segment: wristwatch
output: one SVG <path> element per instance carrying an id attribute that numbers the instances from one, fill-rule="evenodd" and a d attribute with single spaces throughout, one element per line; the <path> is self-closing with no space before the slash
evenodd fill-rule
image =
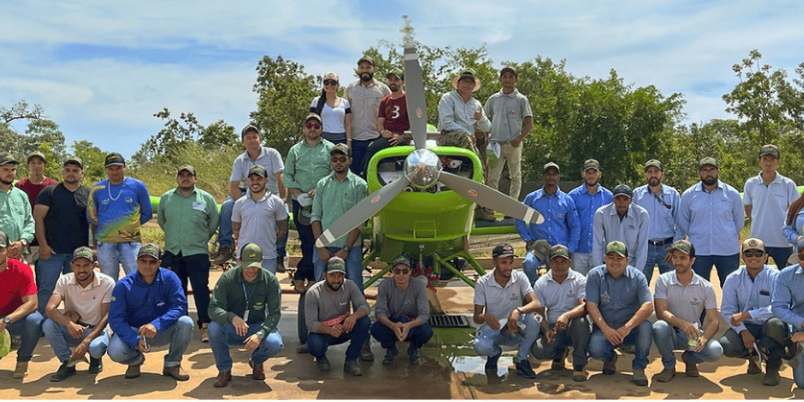
<path id="1" fill-rule="evenodd" d="M 22 243 L 22 247 L 24 248 L 28 246 L 28 242 L 27 239 L 23 238 L 21 238 L 20 241 Z"/>
<path id="2" fill-rule="evenodd" d="M 516 309 L 520 314 L 524 314 L 524 309 L 521 307 L 516 307 Z"/>
<path id="3" fill-rule="evenodd" d="M 259 331 L 258 333 L 257 331 L 257 335 L 260 340 L 263 340 L 265 336 L 265 334 L 261 331 Z"/>
<path id="4" fill-rule="evenodd" d="M 346 252 L 348 253 L 350 251 L 350 247 L 348 246 L 344 246 L 342 249 Z"/>
<path id="5" fill-rule="evenodd" d="M 7 325 L 10 325 L 11 321 L 10 317 L 6 316 L 7 317 L 4 317 L 2 321 Z"/>

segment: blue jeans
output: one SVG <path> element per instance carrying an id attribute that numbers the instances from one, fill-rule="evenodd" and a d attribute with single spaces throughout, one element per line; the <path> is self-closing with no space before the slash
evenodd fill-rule
<path id="1" fill-rule="evenodd" d="M 209 341 L 215 360 L 218 371 L 223 372 L 232 370 L 232 360 L 229 350 L 229 345 L 238 345 L 242 346 L 247 338 L 255 334 L 261 328 L 262 323 L 250 324 L 246 336 L 238 336 L 232 323 L 221 325 L 213 321 L 209 325 L 208 329 Z M 255 365 L 261 365 L 270 358 L 276 355 L 284 347 L 281 335 L 275 330 L 263 339 L 259 346 L 252 353 L 251 359 Z"/>
<path id="2" fill-rule="evenodd" d="M 193 294 L 197 311 L 198 319 L 197 323 L 200 329 L 202 324 L 211 322 L 208 312 L 210 300 L 209 277 L 210 267 L 211 263 L 207 254 L 197 254 L 185 256 L 180 253 L 176 255 L 166 250 L 162 256 L 162 262 L 161 266 L 169 269 L 176 273 L 181 281 L 185 296 L 187 296 L 188 288 L 188 281 L 192 286 L 194 293 Z"/>
<path id="3" fill-rule="evenodd" d="M 362 346 L 369 338 L 369 333 L 371 322 L 367 315 L 356 321 L 355 325 L 352 331 L 348 333 L 343 333 L 340 337 L 335 338 L 330 335 L 310 332 L 307 337 L 308 352 L 316 358 L 325 357 L 327 350 L 330 345 L 335 345 L 350 341 L 350 343 L 346 351 L 346 361 L 356 360 L 359 356 Z"/>
<path id="4" fill-rule="evenodd" d="M 369 140 L 352 140 L 351 150 L 352 154 L 352 161 L 350 165 L 350 171 L 359 176 L 363 166 L 363 162 L 369 146 L 371 142 L 377 138 Z"/>
<path id="5" fill-rule="evenodd" d="M 572 255 L 572 259 L 571 263 L 572 269 L 581 274 L 586 276 L 591 269 L 595 267 L 592 261 L 592 253 L 577 253 L 577 252 Z"/>
<path id="6" fill-rule="evenodd" d="M 588 346 L 591 332 L 588 318 L 584 317 L 571 320 L 567 329 L 555 334 L 553 343 L 548 344 L 546 337 L 543 333 L 534 343 L 531 349 L 532 354 L 537 360 L 557 359 L 561 359 L 566 348 L 572 346 L 573 348 L 573 367 L 575 371 L 581 371 L 586 365 L 588 361 Z M 551 330 L 555 327 L 555 323 L 550 325 Z"/>
<path id="7" fill-rule="evenodd" d="M 624 340 L 623 345 L 635 345 L 635 356 L 632 362 L 632 369 L 645 369 L 648 363 L 648 357 L 653 338 L 653 333 L 650 321 L 646 320 L 637 327 L 634 328 Z M 599 328 L 595 326 L 590 337 L 589 348 L 589 356 L 607 363 L 615 358 L 615 348 L 622 345 L 612 345 Z"/>
<path id="8" fill-rule="evenodd" d="M 313 255 L 315 248 L 314 244 L 316 240 L 313 234 L 311 225 L 302 225 L 298 220 L 301 207 L 297 200 L 292 200 L 293 212 L 293 220 L 301 243 L 302 257 L 297 264 L 297 270 L 293 277 L 299 280 L 304 279 L 315 282 L 319 280 L 315 275 L 314 270 Z"/>
<path id="9" fill-rule="evenodd" d="M 766 253 L 771 257 L 772 257 L 778 269 L 780 270 L 788 265 L 787 261 L 793 251 L 791 247 L 767 247 L 766 245 L 765 249 Z M 768 260 L 768 264 L 770 263 Z"/>
<path id="10" fill-rule="evenodd" d="M 392 349 L 396 347 L 397 337 L 392 329 L 384 325 L 378 320 L 371 325 L 370 334 L 378 341 L 379 341 L 384 349 Z M 404 341 L 409 341 L 411 346 L 416 349 L 420 349 L 424 345 L 433 337 L 433 330 L 429 323 L 426 322 L 421 325 L 410 329 L 407 337 Z M 412 321 L 406 317 L 401 316 L 399 317 L 387 317 L 393 322 L 397 322 L 406 323 Z"/>
<path id="11" fill-rule="evenodd" d="M 76 346 L 82 342 L 93 330 L 92 325 L 84 331 L 84 337 L 77 339 L 72 337 L 65 326 L 50 319 L 45 319 L 43 326 L 43 331 L 59 361 L 63 363 L 68 361 L 72 354 L 70 346 Z M 106 353 L 110 339 L 109 331 L 106 328 L 100 335 L 91 341 L 88 350 L 89 355 L 95 359 L 99 359 Z"/>
<path id="12" fill-rule="evenodd" d="M 136 259 L 141 243 L 137 242 L 115 243 L 103 243 L 98 240 L 97 253 L 98 262 L 101 272 L 108 275 L 116 281 L 118 280 L 120 267 L 121 264 L 126 275 L 137 270 Z"/>
<path id="13" fill-rule="evenodd" d="M 233 239 L 232 218 L 233 209 L 235 200 L 229 195 L 222 205 L 220 211 L 219 224 L 218 243 L 220 247 L 227 247 L 232 248 L 234 243 Z"/>
<path id="14" fill-rule="evenodd" d="M 21 335 L 21 344 L 17 352 L 17 362 L 29 362 L 32 358 L 34 350 L 41 336 L 44 318 L 39 312 L 35 311 L 24 318 L 8 325 L 7 329 L 10 335 Z"/>
<path id="15" fill-rule="evenodd" d="M 660 274 L 666 273 L 674 270 L 674 266 L 664 260 L 667 251 L 664 245 L 660 246 L 649 244 L 648 249 L 646 265 L 641 269 L 646 278 L 648 284 L 650 284 L 654 270 L 654 265 L 658 263 Z"/>
<path id="16" fill-rule="evenodd" d="M 158 334 L 153 338 L 148 339 L 148 345 L 152 348 L 156 346 L 170 345 L 168 354 L 165 356 L 164 367 L 175 367 L 181 365 L 182 357 L 191 340 L 193 331 L 194 324 L 192 320 L 189 316 L 181 316 L 179 320 L 166 330 Z M 139 350 L 132 348 L 127 344 L 116 334 L 112 336 L 108 349 L 108 354 L 111 360 L 115 362 L 127 365 L 139 365 L 144 361 L 145 357 Z M 132 327 L 135 332 L 139 328 Z"/>
<path id="17" fill-rule="evenodd" d="M 675 328 L 663 320 L 657 320 L 653 325 L 653 337 L 659 351 L 664 368 L 675 368 L 676 362 L 676 358 L 674 354 L 674 350 L 687 350 L 688 335 L 682 330 Z M 691 351 L 687 353 L 687 361 L 695 364 L 718 361 L 723 354 L 723 349 L 720 343 L 713 338 L 709 340 L 700 352 L 695 352 Z"/>
<path id="18" fill-rule="evenodd" d="M 524 272 L 528 278 L 530 284 L 533 285 L 538 278 L 537 273 L 538 268 L 544 264 L 544 263 L 531 252 L 531 250 L 527 250 L 525 257 L 522 264 Z"/>
<path id="19" fill-rule="evenodd" d="M 356 242 L 355 246 L 351 248 L 345 261 L 346 263 L 346 279 L 352 280 L 359 288 L 363 293 L 363 280 L 362 273 L 363 269 L 362 262 L 362 247 Z M 319 281 L 323 279 L 326 266 L 326 263 L 322 261 L 316 247 L 313 250 L 313 257 L 315 281 Z M 328 251 L 333 254 L 341 249 L 337 247 L 327 247 Z"/>
<path id="20" fill-rule="evenodd" d="M 694 272 L 705 279 L 710 282 L 712 266 L 715 265 L 721 286 L 725 281 L 726 277 L 731 273 L 738 269 L 740 261 L 739 253 L 727 256 L 715 255 L 697 255 L 696 260 L 693 264 L 693 268 Z"/>
<path id="21" fill-rule="evenodd" d="M 61 274 L 67 274 L 72 272 L 70 264 L 72 258 L 72 254 L 51 254 L 50 258 L 45 260 L 40 257 L 35 265 L 36 283 L 38 290 L 38 306 L 37 311 L 44 316 L 45 312 L 45 308 L 50 298 L 58 280 Z"/>
<path id="22" fill-rule="evenodd" d="M 534 317 L 533 312 L 519 317 L 519 322 L 526 325 L 524 337 L 517 334 L 510 338 L 501 335 L 499 330 L 493 330 L 485 323 L 479 328 L 473 342 L 473 347 L 476 353 L 480 356 L 498 356 L 503 352 L 499 345 L 512 346 L 518 345 L 517 361 L 527 359 L 533 344 L 539 336 L 540 328 L 540 324 Z"/>

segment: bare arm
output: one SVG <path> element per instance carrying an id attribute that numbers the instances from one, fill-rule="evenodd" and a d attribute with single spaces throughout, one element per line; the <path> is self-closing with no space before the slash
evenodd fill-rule
<path id="1" fill-rule="evenodd" d="M 286 220 L 278 220 L 280 221 L 276 221 L 277 231 L 277 239 L 281 239 L 288 231 L 288 227 L 287 222 Z"/>
<path id="2" fill-rule="evenodd" d="M 285 201 L 287 197 L 287 191 L 285 187 L 284 186 L 283 178 L 283 174 L 284 173 L 280 172 L 275 175 L 277 179 L 278 189 L 279 194 L 277 195 L 284 201 Z"/>
<path id="3" fill-rule="evenodd" d="M 35 223 L 35 235 L 40 247 L 40 257 L 44 260 L 48 260 L 52 254 L 52 250 L 47 243 L 44 220 L 50 208 L 48 205 L 38 204 L 34 207 L 33 216 Z"/>
<path id="4" fill-rule="evenodd" d="M 230 181 L 230 193 L 231 197 L 235 200 L 236 200 L 242 197 L 241 192 L 239 186 L 239 182 L 234 181 Z"/>

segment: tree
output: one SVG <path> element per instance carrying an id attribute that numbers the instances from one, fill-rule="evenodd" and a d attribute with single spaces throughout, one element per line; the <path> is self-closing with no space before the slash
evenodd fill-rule
<path id="1" fill-rule="evenodd" d="M 85 173 L 83 181 L 84 185 L 90 186 L 106 177 L 105 166 L 105 162 L 106 152 L 105 152 L 88 140 L 81 140 L 79 141 L 74 141 L 72 145 L 73 155 L 81 159 L 83 163 L 83 167 Z"/>
<path id="2" fill-rule="evenodd" d="M 12 105 L 10 109 L 0 105 L 0 119 L 4 123 L 9 123 L 14 120 L 22 119 L 27 120 L 37 120 L 44 117 L 44 109 L 38 104 L 31 107 L 26 101 L 22 100 Z"/>

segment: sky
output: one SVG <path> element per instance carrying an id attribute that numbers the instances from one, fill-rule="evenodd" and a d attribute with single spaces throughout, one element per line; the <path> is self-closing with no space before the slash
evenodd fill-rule
<path id="1" fill-rule="evenodd" d="M 203 126 L 222 119 L 239 129 L 247 124 L 249 113 L 256 109 L 257 95 L 252 91 L 257 63 L 266 55 L 293 60 L 303 65 L 307 73 L 317 75 L 334 70 L 344 84 L 356 80 L 354 69 L 363 51 L 383 40 L 401 44 L 402 15 L 408 15 L 415 30 L 415 40 L 432 47 L 448 46 L 475 49 L 485 45 L 494 64 L 529 61 L 539 56 L 566 61 L 566 71 L 577 77 L 605 78 L 613 68 L 623 80 L 636 86 L 654 85 L 665 95 L 681 92 L 685 100 L 686 124 L 731 117 L 721 96 L 731 91 L 739 81 L 731 68 L 756 48 L 763 54 L 762 62 L 792 74 L 804 57 L 800 50 L 804 39 L 804 1 L 767 1 L 533 1 L 414 0 L 247 1 L 138 1 L 134 2 L 31 0 L 0 3 L 0 106 L 8 107 L 20 100 L 43 106 L 46 116 L 59 124 L 68 142 L 86 139 L 103 149 L 131 156 L 146 139 L 160 131 L 164 122 L 152 115 L 166 107 L 175 115 L 192 111 Z M 17 131 L 24 132 L 25 122 L 12 124 Z"/>

